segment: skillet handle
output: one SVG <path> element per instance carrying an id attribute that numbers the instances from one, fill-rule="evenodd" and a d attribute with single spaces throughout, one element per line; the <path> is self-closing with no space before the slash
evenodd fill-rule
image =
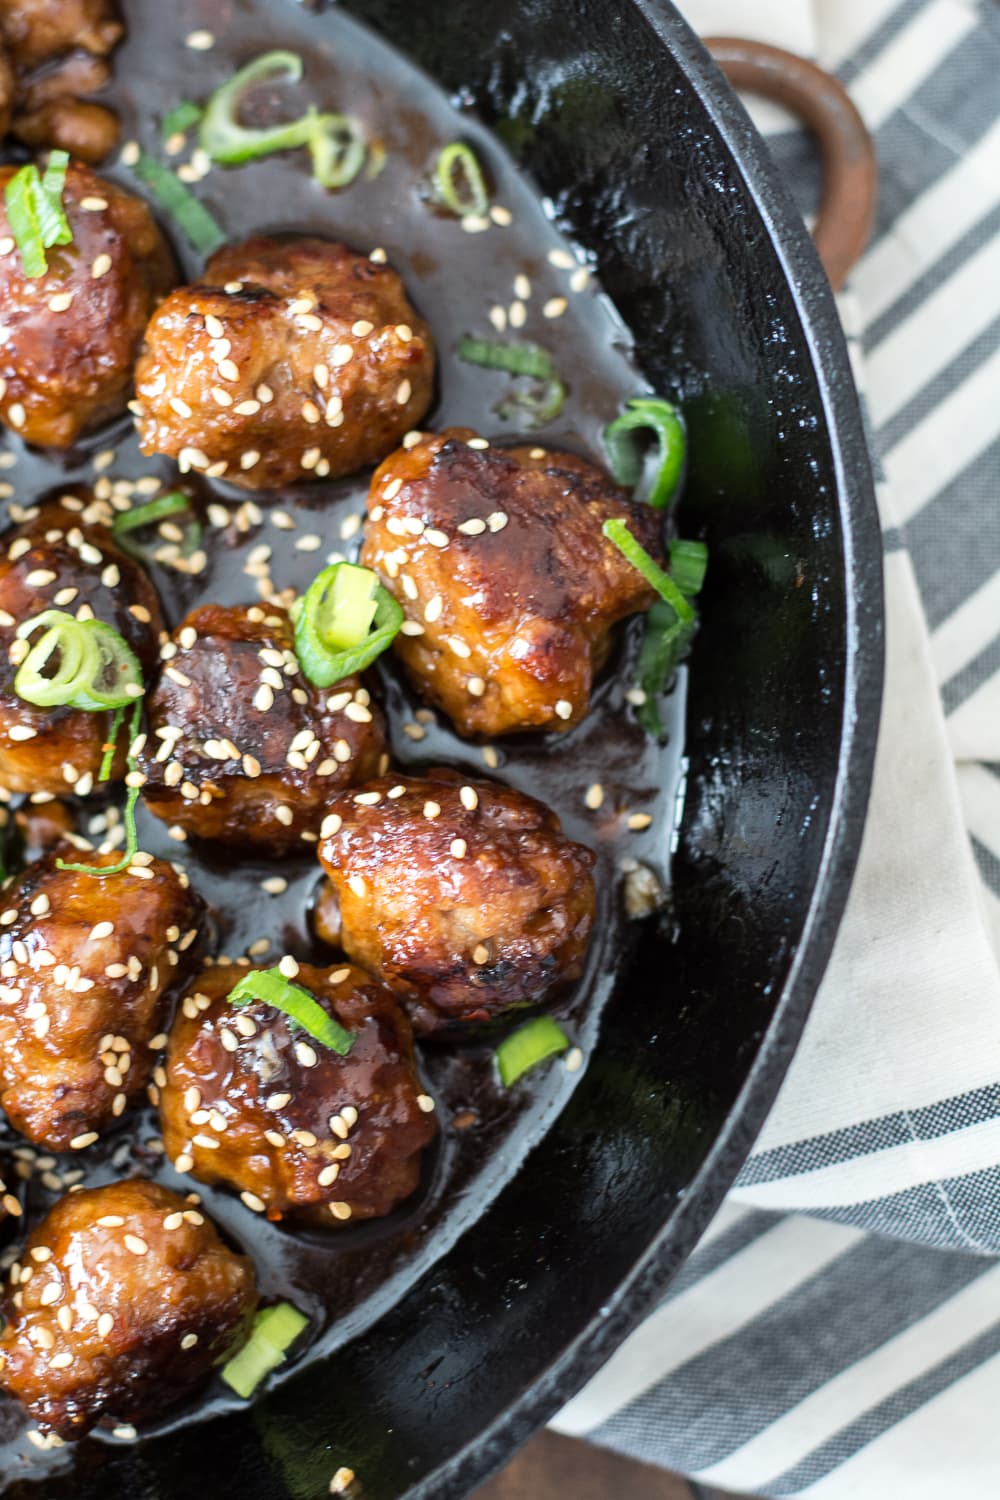
<path id="1" fill-rule="evenodd" d="M 807 59 L 766 43 L 730 37 L 703 38 L 704 44 L 733 87 L 769 98 L 791 110 L 813 131 L 819 142 L 824 171 L 823 190 L 813 239 L 833 289 L 839 291 L 868 241 L 873 223 L 878 180 L 874 142 L 852 100 L 838 80 Z"/>

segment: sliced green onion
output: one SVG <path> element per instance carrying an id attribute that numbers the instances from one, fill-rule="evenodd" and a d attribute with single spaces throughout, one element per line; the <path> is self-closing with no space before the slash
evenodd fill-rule
<path id="1" fill-rule="evenodd" d="M 144 555 L 144 551 L 128 538 L 128 533 L 140 528 L 155 524 L 173 515 L 189 509 L 191 505 L 189 497 L 180 491 L 172 491 L 144 504 L 116 514 L 111 527 L 114 538 L 124 551 L 137 558 Z"/>
<path id="2" fill-rule="evenodd" d="M 544 381 L 552 379 L 555 373 L 551 357 L 546 350 L 532 343 L 505 342 L 482 338 L 477 338 L 466 335 L 459 341 L 458 356 L 462 361 L 486 368 L 504 371 L 511 374 L 530 377 Z"/>
<path id="3" fill-rule="evenodd" d="M 460 218 L 485 216 L 489 208 L 489 198 L 480 164 L 473 150 L 466 143 L 455 141 L 444 147 L 437 160 L 434 175 L 436 193 L 441 202 L 454 214 Z"/>
<path id="4" fill-rule="evenodd" d="M 614 544 L 626 559 L 673 609 L 680 621 L 689 622 L 694 619 L 694 610 L 674 579 L 660 567 L 652 557 L 632 535 L 623 519 L 609 519 L 604 522 L 602 529 L 603 535 Z"/>
<path id="5" fill-rule="evenodd" d="M 338 114 L 316 114 L 311 110 L 306 118 L 313 121 L 313 129 L 308 141 L 314 178 L 324 189 L 335 190 L 346 187 L 358 176 L 365 164 L 367 147 L 356 122 L 350 117 Z"/>
<path id="6" fill-rule="evenodd" d="M 17 635 L 23 639 L 44 625 L 44 634 L 29 650 L 14 679 L 15 691 L 23 700 L 42 707 L 66 706 L 98 712 L 127 705 L 141 697 L 144 691 L 140 663 L 121 635 L 112 627 L 98 620 L 79 620 L 59 610 L 49 610 L 18 627 Z"/>
<path id="7" fill-rule="evenodd" d="M 105 744 L 98 777 L 98 782 L 104 782 L 109 779 L 117 748 L 117 740 L 126 709 L 122 706 L 115 709 Z"/>
<path id="8" fill-rule="evenodd" d="M 539 428 L 553 421 L 562 409 L 567 395 L 567 388 L 561 379 L 555 377 L 533 392 L 517 392 L 496 409 L 503 420 L 518 420 L 522 417 L 526 418 L 532 427 Z"/>
<path id="9" fill-rule="evenodd" d="M 123 817 L 126 834 L 126 841 L 123 854 L 117 862 L 109 866 L 100 866 L 56 860 L 57 869 L 90 875 L 97 878 L 106 878 L 118 874 L 129 866 L 138 848 L 138 839 L 135 820 L 135 810 L 139 795 L 139 787 L 129 787 L 123 811 Z M 129 727 L 129 750 L 127 765 L 129 771 L 136 770 L 136 763 L 131 751 L 141 723 L 141 700 L 137 700 L 133 706 Z M 101 771 L 103 777 L 108 755 L 105 751 L 105 758 L 102 762 Z M 121 723 L 116 714 L 112 727 Z"/>
<path id="10" fill-rule="evenodd" d="M 179 227 L 197 251 L 205 255 L 211 254 L 226 242 L 226 235 L 206 206 L 196 198 L 170 169 L 143 152 L 136 165 L 136 175 L 147 185 L 162 207 L 175 218 Z"/>
<path id="11" fill-rule="evenodd" d="M 182 101 L 163 117 L 161 129 L 164 140 L 178 133 L 184 133 L 201 120 L 203 112 L 202 107 L 192 101 Z"/>
<path id="12" fill-rule="evenodd" d="M 319 112 L 313 107 L 294 121 L 266 128 L 254 128 L 242 125 L 237 117 L 246 92 L 265 81 L 296 83 L 302 78 L 303 64 L 299 54 L 277 49 L 254 59 L 212 95 L 202 118 L 199 143 L 212 160 L 224 165 L 236 165 L 284 150 L 307 146 L 310 150 L 314 177 L 325 189 L 343 188 L 356 178 L 364 166 L 366 149 L 356 121 L 342 114 Z"/>
<path id="13" fill-rule="evenodd" d="M 528 1022 L 503 1040 L 497 1048 L 495 1054 L 501 1080 L 505 1087 L 509 1087 L 525 1073 L 549 1057 L 564 1051 L 570 1046 L 569 1040 L 561 1028 L 549 1016 L 540 1016 Z"/>
<path id="14" fill-rule="evenodd" d="M 40 178 L 39 219 L 43 242 L 47 248 L 57 245 L 72 244 L 73 236 L 66 214 L 62 198 L 70 155 L 64 150 L 51 150 L 44 174 Z"/>
<path id="15" fill-rule="evenodd" d="M 633 489 L 637 497 L 645 500 L 656 509 L 666 508 L 675 496 L 684 460 L 686 444 L 685 430 L 677 409 L 669 402 L 656 398 L 635 398 L 627 402 L 625 410 L 604 429 L 604 441 L 610 469 L 617 482 Z M 655 466 L 648 484 L 643 484 L 646 465 L 642 447 L 636 435 L 644 430 L 651 431 L 656 439 Z"/>
<path id="16" fill-rule="evenodd" d="M 700 592 L 707 568 L 708 556 L 708 548 L 704 542 L 673 539 L 668 542 L 670 561 L 670 570 L 672 578 L 685 596 L 691 598 Z"/>
<path id="17" fill-rule="evenodd" d="M 673 606 L 659 599 L 647 613 L 645 632 L 637 664 L 637 681 L 646 698 L 638 710 L 639 721 L 651 736 L 659 737 L 664 731 L 657 701 L 689 649 L 696 627 L 696 620 L 685 622 L 679 619 Z M 686 597 L 691 598 L 700 591 L 707 567 L 708 551 L 703 542 L 674 540 L 669 543 L 673 578 Z"/>
<path id="18" fill-rule="evenodd" d="M 9 226 L 20 251 L 23 272 L 26 277 L 33 279 L 44 275 L 48 268 L 46 250 L 54 245 L 72 243 L 72 233 L 62 202 L 62 195 L 69 158 L 68 152 L 53 150 L 43 176 L 35 164 L 29 164 L 19 170 L 6 184 L 4 194 Z"/>
<path id="19" fill-rule="evenodd" d="M 341 1055 L 346 1055 L 354 1044 L 354 1036 L 338 1024 L 306 989 L 290 982 L 276 969 L 247 971 L 229 993 L 227 1002 L 238 1007 L 256 1000 L 282 1011 L 294 1026 L 301 1028 L 322 1045 Z"/>
<path id="20" fill-rule="evenodd" d="M 317 687 L 325 688 L 370 666 L 393 642 L 404 620 L 404 612 L 396 600 L 378 581 L 373 571 L 341 562 L 324 568 L 293 608 L 296 653 L 305 676 Z"/>
<path id="21" fill-rule="evenodd" d="M 266 1376 L 285 1362 L 287 1350 L 307 1326 L 308 1318 L 289 1303 L 282 1303 L 257 1312 L 250 1337 L 241 1350 L 221 1368 L 221 1377 L 241 1398 L 248 1399 Z"/>

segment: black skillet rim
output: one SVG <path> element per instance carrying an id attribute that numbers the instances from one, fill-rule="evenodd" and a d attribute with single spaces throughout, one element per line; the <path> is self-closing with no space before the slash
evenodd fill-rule
<path id="1" fill-rule="evenodd" d="M 847 592 L 845 693 L 838 776 L 820 868 L 798 950 L 771 1021 L 736 1103 L 685 1197 L 603 1309 L 520 1398 L 485 1430 L 407 1492 L 407 1500 L 459 1500 L 497 1468 L 594 1374 L 647 1313 L 688 1256 L 734 1180 L 778 1092 L 824 972 L 844 910 L 860 848 L 873 769 L 883 682 L 883 594 L 881 538 L 865 429 L 835 300 L 803 222 L 749 116 L 689 25 L 668 0 L 627 0 L 681 67 L 738 171 L 745 179 L 791 293 L 817 383 L 837 485 L 837 508 L 842 530 Z"/>

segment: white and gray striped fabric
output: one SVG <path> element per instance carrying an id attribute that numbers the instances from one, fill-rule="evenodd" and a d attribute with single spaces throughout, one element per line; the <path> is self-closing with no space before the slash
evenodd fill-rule
<path id="1" fill-rule="evenodd" d="M 557 1427 L 735 1491 L 833 1500 L 996 1500 L 1000 1486 L 1000 1267 L 989 1258 L 1000 1254 L 1000 6 L 993 0 L 682 0 L 682 8 L 702 33 L 754 35 L 815 57 L 843 78 L 877 140 L 882 184 L 875 236 L 840 303 L 871 422 L 884 540 L 887 599 L 887 682 L 872 800 L 858 872 L 831 965 L 781 1095 L 730 1199 L 663 1303 L 554 1423 Z M 814 203 L 819 174 L 810 145 L 777 108 L 750 106 L 805 214 Z"/>

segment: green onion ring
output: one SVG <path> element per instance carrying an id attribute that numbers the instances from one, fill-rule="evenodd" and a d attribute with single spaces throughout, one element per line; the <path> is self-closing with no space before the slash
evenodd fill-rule
<path id="1" fill-rule="evenodd" d="M 126 840 L 124 851 L 120 859 L 111 866 L 100 866 L 56 860 L 56 868 L 63 870 L 90 875 L 97 878 L 106 878 L 120 873 L 129 866 L 138 848 L 138 839 L 135 820 L 135 810 L 139 795 L 139 787 L 131 786 L 128 791 L 123 811 Z M 127 765 L 130 772 L 137 767 L 131 751 L 131 747 L 137 735 L 141 721 L 142 701 L 138 699 L 133 706 L 129 726 L 129 749 Z M 116 731 L 121 722 L 116 713 L 111 730 Z M 102 780 L 107 762 L 107 750 L 101 768 Z"/>
<path id="2" fill-rule="evenodd" d="M 315 687 L 326 688 L 348 676 L 365 670 L 391 645 L 404 621 L 404 612 L 396 600 L 378 581 L 375 573 L 352 564 L 338 563 L 323 569 L 291 611 L 295 629 L 295 648 L 303 673 Z M 336 614 L 338 577 L 343 569 L 368 576 L 369 598 L 360 609 L 356 593 L 350 597 L 340 618 Z M 369 613 L 366 606 L 373 600 L 375 608 Z"/>
<path id="3" fill-rule="evenodd" d="M 171 491 L 147 503 L 116 514 L 111 526 L 112 535 L 121 548 L 133 556 L 142 557 L 142 550 L 129 540 L 127 534 L 135 530 L 158 522 L 190 508 L 191 504 L 189 497 L 180 491 Z"/>
<path id="4" fill-rule="evenodd" d="M 566 1050 L 570 1045 L 569 1040 L 561 1028 L 549 1016 L 540 1016 L 528 1022 L 505 1038 L 496 1049 L 495 1054 L 501 1080 L 505 1087 L 510 1087 L 525 1073 L 549 1057 Z"/>
<path id="5" fill-rule="evenodd" d="M 607 519 L 602 526 L 602 534 L 614 544 L 626 559 L 673 609 L 680 620 L 687 623 L 694 619 L 694 610 L 674 579 L 660 567 L 652 557 L 631 534 L 624 519 Z"/>
<path id="6" fill-rule="evenodd" d="M 205 255 L 211 254 L 226 242 L 226 235 L 206 206 L 189 191 L 172 170 L 144 152 L 135 166 L 136 175 L 147 185 L 162 207 L 175 218 L 179 227 L 197 251 Z"/>
<path id="7" fill-rule="evenodd" d="M 641 397 L 628 400 L 625 410 L 606 427 L 603 435 L 610 469 L 617 482 L 633 489 L 637 498 L 646 499 L 654 509 L 666 509 L 675 497 L 685 457 L 686 441 L 684 425 L 676 408 L 669 402 L 656 398 Z M 643 453 L 634 435 L 643 429 L 652 431 L 656 439 L 655 469 L 646 495 L 639 493 L 645 467 Z"/>
<path id="8" fill-rule="evenodd" d="M 92 711 L 102 711 L 128 705 L 141 697 L 144 691 L 140 663 L 125 640 L 114 628 L 98 620 L 80 620 L 59 610 L 49 610 L 17 627 L 17 637 L 24 639 L 42 626 L 46 632 L 28 652 L 14 679 L 14 691 L 25 701 L 41 707 L 65 706 Z M 59 665 L 53 676 L 44 676 L 44 670 L 57 649 L 60 653 Z"/>
<path id="9" fill-rule="evenodd" d="M 256 1000 L 284 1012 L 293 1027 L 301 1028 L 322 1045 L 340 1055 L 347 1055 L 354 1043 L 355 1037 L 332 1018 L 309 991 L 290 982 L 276 969 L 247 971 L 228 994 L 227 1001 L 236 1008 Z"/>
<path id="10" fill-rule="evenodd" d="M 459 140 L 444 146 L 438 157 L 434 173 L 434 184 L 437 197 L 458 218 L 474 217 L 481 218 L 488 214 L 489 198 L 480 164 L 471 147 Z M 464 195 L 459 184 L 464 179 Z"/>
<path id="11" fill-rule="evenodd" d="M 504 371 L 514 375 L 530 377 L 542 381 L 554 379 L 555 371 L 551 357 L 546 350 L 532 343 L 505 342 L 484 338 L 477 338 L 466 335 L 460 340 L 457 352 L 460 360 L 480 367 Z"/>

